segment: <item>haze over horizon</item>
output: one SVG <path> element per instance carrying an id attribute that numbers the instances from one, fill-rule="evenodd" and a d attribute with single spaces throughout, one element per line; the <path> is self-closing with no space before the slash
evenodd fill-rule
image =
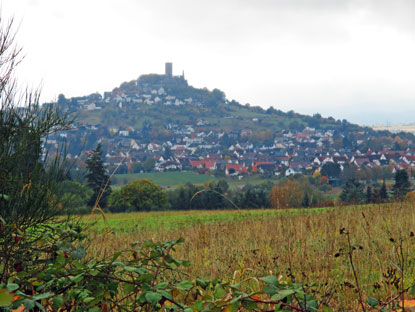
<path id="1" fill-rule="evenodd" d="M 306 114 L 317 113 L 362 124 L 415 122 L 415 0 L 346 0 L 341 2 L 326 0 L 258 0 L 205 1 L 185 0 L 100 1 L 2 0 L 2 16 L 5 20 L 14 15 L 18 28 L 17 41 L 26 56 L 16 72 L 20 82 L 35 86 L 42 85 L 42 101 L 54 101 L 61 92 L 67 97 L 87 95 L 94 92 L 102 93 L 147 73 L 164 73 L 164 62 L 173 62 L 174 75 L 184 71 L 190 85 L 197 87 L 217 88 L 225 92 L 228 99 L 266 108 L 273 106 L 284 111 L 292 110 Z"/>

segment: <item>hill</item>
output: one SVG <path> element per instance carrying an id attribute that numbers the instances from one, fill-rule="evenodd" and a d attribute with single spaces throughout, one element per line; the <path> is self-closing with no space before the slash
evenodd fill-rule
<path id="1" fill-rule="evenodd" d="M 344 169 L 344 165 L 353 164 L 356 168 L 393 165 L 400 169 L 415 165 L 415 159 L 411 159 L 415 152 L 414 135 L 403 132 L 393 134 L 387 131 L 378 131 L 330 117 L 324 118 L 318 113 L 311 116 L 299 114 L 292 111 L 284 112 L 273 107 L 266 109 L 257 106 L 243 105 L 234 100 L 227 99 L 225 93 L 218 89 L 195 88 L 189 85 L 184 76 L 174 76 L 168 73 L 142 75 L 136 80 L 123 83 L 118 87 L 102 95 L 97 93 L 68 99 L 63 95 L 59 96 L 57 103 L 62 110 L 78 116 L 73 130 L 49 137 L 45 146 L 55 148 L 61 143 L 67 142 L 68 157 L 71 158 L 95 147 L 98 142 L 102 142 L 106 153 L 106 164 L 111 169 L 122 163 L 118 173 L 132 173 L 194 169 L 200 172 L 215 171 L 217 175 L 239 175 L 257 171 L 264 175 L 288 175 L 319 170 L 327 161 L 332 162 Z M 77 160 L 78 169 L 83 169 L 82 155 Z"/>
<path id="2" fill-rule="evenodd" d="M 64 108 L 79 113 L 78 122 L 84 125 L 93 125 L 101 127 L 118 127 L 122 129 L 132 128 L 141 130 L 149 124 L 161 124 L 165 127 L 191 124 L 195 121 L 200 121 L 198 125 L 206 130 L 219 129 L 228 132 L 249 129 L 255 132 L 269 130 L 273 131 L 290 130 L 298 131 L 308 127 L 320 129 L 347 131 L 370 131 L 369 127 L 360 127 L 343 120 L 336 120 L 332 117 L 323 118 L 318 114 L 311 116 L 298 114 L 293 111 L 285 112 L 271 107 L 266 110 L 258 106 L 242 105 L 235 100 L 229 101 L 223 91 L 217 89 L 209 90 L 205 88 L 199 89 L 189 86 L 183 76 L 173 76 L 150 74 L 141 76 L 136 80 L 125 82 L 110 92 L 105 92 L 103 97 L 99 94 L 92 94 L 88 96 L 67 99 L 61 94 L 58 103 Z"/>

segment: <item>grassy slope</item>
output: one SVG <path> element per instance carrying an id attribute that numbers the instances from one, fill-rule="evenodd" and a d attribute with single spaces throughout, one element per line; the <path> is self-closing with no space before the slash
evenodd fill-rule
<path id="1" fill-rule="evenodd" d="M 172 187 L 184 184 L 188 182 L 195 184 L 202 184 L 214 179 L 215 177 L 195 173 L 193 172 L 180 171 L 176 172 L 162 172 L 150 173 L 128 174 L 119 174 L 114 176 L 114 182 L 113 184 L 117 186 L 124 185 L 132 180 L 146 178 L 151 179 L 155 183 L 162 187 Z"/>
<path id="2" fill-rule="evenodd" d="M 189 182 L 193 184 L 202 184 L 218 178 L 209 175 L 199 174 L 192 172 L 183 171 L 181 172 L 163 172 L 151 173 L 129 174 L 119 174 L 115 175 L 113 181 L 112 186 L 116 188 L 126 184 L 132 180 L 144 178 L 150 179 L 155 183 L 161 187 L 169 188 L 173 187 L 173 188 L 186 183 Z M 269 181 L 275 182 L 275 179 L 266 179 L 261 177 L 255 176 L 247 176 L 240 180 L 235 178 L 225 178 L 231 188 L 241 187 L 248 183 L 253 184 L 258 184 L 263 183 Z"/>
<path id="3" fill-rule="evenodd" d="M 255 109 L 243 106 L 229 105 L 224 105 L 221 109 L 225 115 L 234 117 L 229 119 L 217 114 L 217 108 L 210 108 L 198 109 L 191 107 L 181 107 L 158 105 L 149 106 L 147 105 L 137 105 L 141 109 L 133 108 L 125 108 L 121 109 L 111 106 L 99 111 L 82 111 L 77 119 L 87 124 L 100 124 L 103 126 L 116 126 L 120 127 L 131 126 L 137 129 L 141 128 L 145 120 L 154 123 L 160 122 L 164 124 L 171 122 L 194 120 L 201 118 L 207 120 L 212 124 L 205 129 L 221 129 L 225 131 L 238 130 L 247 128 L 254 131 L 275 130 L 286 129 L 291 122 L 295 121 L 307 125 L 304 119 L 306 116 L 298 114 L 291 116 L 287 114 L 275 115 L 269 115 L 263 112 L 252 111 Z M 326 119 L 320 119 L 320 126 L 324 128 L 329 125 L 336 127 L 338 126 Z M 254 122 L 252 118 L 258 118 L 261 122 Z"/>

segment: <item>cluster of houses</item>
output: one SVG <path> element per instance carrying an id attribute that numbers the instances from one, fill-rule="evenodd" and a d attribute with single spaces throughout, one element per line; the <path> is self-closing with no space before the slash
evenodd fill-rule
<path id="1" fill-rule="evenodd" d="M 301 129 L 274 131 L 271 139 L 259 140 L 251 139 L 256 129 L 247 127 L 227 131 L 213 125 L 203 118 L 164 123 L 164 128 L 171 134 L 169 138 L 149 140 L 149 136 L 144 129 L 136 129 L 130 126 L 118 126 L 82 123 L 77 123 L 75 129 L 50 135 L 45 142 L 47 148 L 57 148 L 62 142 L 72 142 L 67 158 L 80 160 L 76 163 L 79 168 L 83 167 L 81 150 L 94 148 L 82 142 L 103 142 L 105 152 L 105 164 L 110 168 L 119 167 L 119 172 L 190 170 L 201 172 L 212 171 L 229 176 L 241 176 L 251 173 L 286 176 L 315 172 L 319 170 L 327 163 L 337 163 L 341 170 L 350 165 L 360 168 L 372 168 L 388 166 L 393 170 L 402 169 L 412 169 L 415 165 L 415 142 L 406 141 L 403 151 L 391 145 L 372 151 L 360 152 L 362 146 L 370 139 L 372 134 L 361 129 L 353 135 L 353 142 L 347 146 L 338 142 L 346 139 L 345 134 L 337 133 L 332 129 L 318 129 L 307 127 Z M 108 106 L 121 108 L 128 107 L 130 112 L 138 111 L 147 105 L 203 106 L 191 98 L 181 98 L 166 91 L 171 83 L 188 87 L 183 76 L 156 75 L 155 81 L 133 81 L 102 96 L 98 93 L 68 100 L 60 96 L 57 104 L 71 103 L 68 107 L 74 111 L 97 111 L 104 109 Z M 258 121 L 258 117 L 251 121 L 253 125 Z"/>
<path id="2" fill-rule="evenodd" d="M 128 106 L 139 110 L 141 105 L 147 105 L 151 106 L 157 104 L 169 106 L 181 106 L 185 105 L 202 106 L 202 103 L 189 97 L 181 97 L 171 94 L 170 95 L 166 89 L 166 85 L 183 85 L 183 87 L 188 87 L 187 82 L 183 76 L 177 76 L 153 75 L 157 77 L 157 82 L 150 83 L 140 82 L 140 78 L 149 76 L 147 75 L 141 77 L 137 80 L 132 81 L 128 83 L 128 87 L 121 88 L 117 88 L 110 92 L 104 92 L 103 97 L 100 93 L 95 93 L 88 96 L 71 98 L 71 105 L 76 107 L 81 110 L 92 111 L 101 110 L 108 105 L 117 106 L 121 108 Z"/>
<path id="3" fill-rule="evenodd" d="M 356 149 L 335 148 L 332 130 L 318 130 L 310 128 L 306 128 L 301 131 L 283 131 L 276 133 L 273 141 L 268 144 L 257 144 L 246 140 L 238 143 L 238 139 L 244 138 L 247 129 L 242 130 L 238 133 L 225 133 L 219 129 L 215 130 L 203 131 L 210 123 L 200 119 L 184 126 L 172 124 L 167 125 L 172 132 L 174 140 L 143 143 L 141 132 L 131 128 L 121 129 L 113 127 L 109 127 L 105 130 L 113 134 L 109 139 L 98 126 L 90 126 L 57 134 L 47 139 L 46 143 L 49 147 L 58 146 L 60 141 L 64 140 L 70 142 L 79 141 L 79 136 L 95 136 L 98 142 L 103 142 L 106 150 L 105 159 L 105 164 L 110 167 L 120 166 L 120 172 L 134 172 L 135 164 L 142 164 L 149 158 L 154 159 L 154 167 L 145 169 L 141 165 L 138 170 L 168 171 L 175 170 L 194 170 L 200 172 L 212 171 L 221 172 L 228 176 L 242 176 L 249 173 L 288 176 L 298 174 L 311 173 L 321 169 L 327 163 L 334 163 L 339 165 L 342 170 L 346 165 L 351 165 L 357 168 L 390 166 L 391 170 L 404 169 L 409 170 L 415 166 L 415 147 L 409 147 L 405 150 L 395 150 L 385 147 L 379 151 L 368 151 L 363 153 Z M 225 134 L 234 140 L 235 144 L 227 144 L 221 140 Z M 67 158 L 76 158 L 80 155 L 68 154 Z"/>

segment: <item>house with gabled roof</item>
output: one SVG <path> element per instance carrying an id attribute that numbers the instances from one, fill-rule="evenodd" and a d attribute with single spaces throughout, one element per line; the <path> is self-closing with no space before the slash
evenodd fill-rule
<path id="1" fill-rule="evenodd" d="M 211 170 L 216 170 L 217 168 L 216 163 L 216 159 L 212 159 L 206 158 L 205 159 L 191 160 L 189 161 L 191 166 L 195 168 L 203 168 Z"/>
<path id="2" fill-rule="evenodd" d="M 235 164 L 229 163 L 227 165 L 226 163 L 225 174 L 228 176 L 237 175 L 248 172 L 247 168 L 242 164 L 238 164 L 234 163 Z"/>

